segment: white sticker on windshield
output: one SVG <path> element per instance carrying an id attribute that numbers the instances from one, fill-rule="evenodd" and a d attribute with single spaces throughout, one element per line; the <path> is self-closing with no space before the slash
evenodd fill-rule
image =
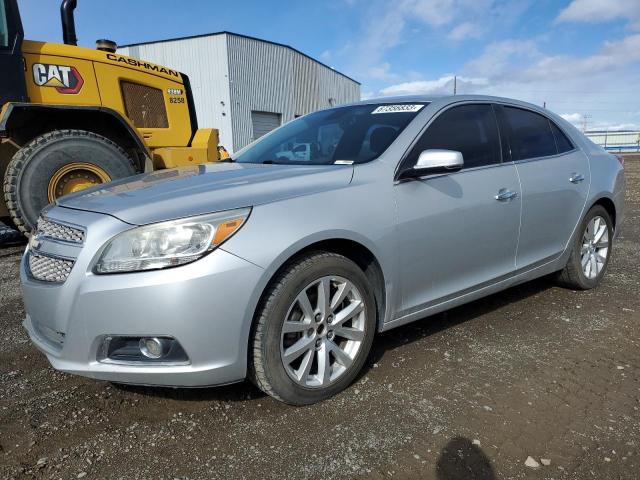
<path id="1" fill-rule="evenodd" d="M 385 105 L 377 107 L 374 111 L 370 112 L 373 114 L 389 113 L 408 112 L 417 112 L 425 106 L 421 104 L 397 104 L 395 105 Z"/>

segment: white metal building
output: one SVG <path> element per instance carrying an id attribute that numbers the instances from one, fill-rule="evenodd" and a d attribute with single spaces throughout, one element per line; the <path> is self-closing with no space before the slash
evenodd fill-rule
<path id="1" fill-rule="evenodd" d="M 117 53 L 142 59 L 178 70 L 189 76 L 195 101 L 199 127 L 220 129 L 220 142 L 230 151 L 236 151 L 278 126 L 306 113 L 336 105 L 360 100 L 360 86 L 358 82 L 289 46 L 229 32 L 219 32 L 210 34 L 121 46 Z"/>
<path id="2" fill-rule="evenodd" d="M 640 152 L 640 131 L 588 131 L 584 134 L 595 143 L 612 152 Z"/>

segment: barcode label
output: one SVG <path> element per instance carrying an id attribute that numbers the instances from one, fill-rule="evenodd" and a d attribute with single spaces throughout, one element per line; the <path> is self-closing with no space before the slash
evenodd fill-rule
<path id="1" fill-rule="evenodd" d="M 395 105 L 385 105 L 377 107 L 374 111 L 370 112 L 373 114 L 389 113 L 410 112 L 416 112 L 423 108 L 424 105 L 418 104 L 399 104 Z"/>

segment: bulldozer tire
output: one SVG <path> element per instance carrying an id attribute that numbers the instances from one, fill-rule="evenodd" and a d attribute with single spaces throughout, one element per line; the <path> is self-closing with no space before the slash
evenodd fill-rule
<path id="1" fill-rule="evenodd" d="M 23 235 L 18 231 L 6 225 L 0 221 L 0 246 L 4 246 L 14 244 L 21 243 L 24 239 Z"/>
<path id="2" fill-rule="evenodd" d="M 112 141 L 98 134 L 81 130 L 57 130 L 36 137 L 17 152 L 9 163 L 4 180 L 4 196 L 10 216 L 19 231 L 28 236 L 35 225 L 40 211 L 47 205 L 62 196 L 102 183 L 126 177 L 136 174 L 133 160 L 122 148 Z"/>

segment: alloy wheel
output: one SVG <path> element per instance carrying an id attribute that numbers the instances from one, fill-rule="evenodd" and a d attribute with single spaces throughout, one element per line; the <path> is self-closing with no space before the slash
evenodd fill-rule
<path id="1" fill-rule="evenodd" d="M 600 216 L 594 216 L 588 223 L 582 238 L 582 244 L 580 253 L 581 257 L 581 264 L 584 275 L 589 279 L 596 279 L 604 267 L 606 263 L 609 252 L 609 233 L 607 224 L 604 218 Z"/>
<path id="2" fill-rule="evenodd" d="M 360 350 L 365 337 L 366 321 L 366 309 L 362 294 L 352 282 L 345 278 L 337 276 L 325 276 L 312 282 L 300 291 L 288 309 L 282 328 L 280 352 L 282 362 L 289 377 L 299 385 L 309 388 L 323 388 L 334 382 L 348 370 Z"/>

